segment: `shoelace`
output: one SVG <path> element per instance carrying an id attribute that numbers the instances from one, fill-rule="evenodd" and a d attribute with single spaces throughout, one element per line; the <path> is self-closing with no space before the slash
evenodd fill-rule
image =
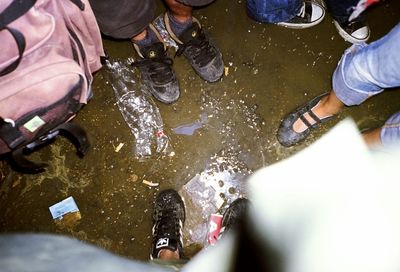
<path id="1" fill-rule="evenodd" d="M 186 50 L 190 51 L 188 55 L 191 55 L 195 61 L 197 63 L 201 65 L 206 65 L 213 57 L 212 52 L 212 48 L 209 42 L 206 38 L 204 34 L 199 29 L 199 36 L 197 39 L 193 39 L 180 46 L 175 55 L 175 56 L 179 56 L 183 54 Z"/>
<path id="2" fill-rule="evenodd" d="M 148 58 L 140 59 L 131 63 L 132 67 L 148 67 L 151 77 L 157 80 L 157 81 L 161 81 L 168 80 L 172 75 L 172 71 L 171 66 L 173 65 L 173 61 L 171 58 L 164 56 L 165 57 Z"/>
<path id="3" fill-rule="evenodd" d="M 173 235 L 175 239 L 180 240 L 180 235 L 179 228 L 180 230 L 179 221 L 177 217 L 177 211 L 175 210 L 165 210 L 163 211 L 158 213 L 156 217 L 162 217 L 158 220 L 155 231 L 155 236 L 158 237 L 165 236 L 165 234 L 168 234 L 168 236 Z"/>
<path id="4" fill-rule="evenodd" d="M 299 17 L 304 18 L 305 16 L 305 3 L 303 2 L 302 6 L 298 14 L 296 15 Z"/>

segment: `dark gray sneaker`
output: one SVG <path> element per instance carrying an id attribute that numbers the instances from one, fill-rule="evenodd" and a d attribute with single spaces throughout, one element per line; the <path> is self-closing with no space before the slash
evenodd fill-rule
<path id="1" fill-rule="evenodd" d="M 183 240 L 182 235 L 182 231 L 185 220 L 185 207 L 182 199 L 176 191 L 172 189 L 168 189 L 159 193 L 155 201 L 155 204 L 153 218 L 153 226 L 152 233 L 153 237 L 152 246 L 151 259 L 155 259 L 159 257 L 160 250 L 165 249 L 176 251 L 178 250 L 180 257 L 182 257 Z"/>
<path id="2" fill-rule="evenodd" d="M 140 57 L 140 59 L 132 63 L 132 66 L 139 67 L 143 82 L 149 89 L 152 95 L 158 100 L 164 103 L 169 104 L 177 101 L 180 95 L 179 84 L 174 71 L 172 68 L 173 60 L 167 56 L 166 47 L 162 42 L 157 42 L 143 48 L 139 48 L 136 44 L 133 44 L 135 49 Z"/>
<path id="3" fill-rule="evenodd" d="M 188 60 L 193 68 L 200 77 L 209 82 L 213 82 L 217 81 L 222 77 L 224 70 L 224 65 L 221 52 L 219 50 L 209 39 L 202 29 L 199 21 L 193 17 L 193 24 L 178 37 L 173 32 L 170 26 L 169 18 L 166 12 L 164 18 L 165 26 L 170 35 L 178 44 L 179 48 L 176 54 L 179 55 L 183 54 Z"/>

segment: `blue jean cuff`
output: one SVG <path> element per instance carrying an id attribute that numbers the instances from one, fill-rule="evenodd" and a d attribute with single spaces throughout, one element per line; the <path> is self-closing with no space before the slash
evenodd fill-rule
<path id="1" fill-rule="evenodd" d="M 383 89 L 374 92 L 368 91 L 368 92 L 356 89 L 350 86 L 349 81 L 354 73 L 359 73 L 353 69 L 349 69 L 348 65 L 352 60 L 356 52 L 367 45 L 365 44 L 360 44 L 354 45 L 347 49 L 344 53 L 333 75 L 332 82 L 333 90 L 336 95 L 346 106 L 359 105 L 370 97 L 375 95 L 383 91 Z"/>
<path id="2" fill-rule="evenodd" d="M 382 128 L 381 133 L 381 140 L 383 145 L 386 146 L 391 145 L 395 143 L 398 143 L 400 139 L 400 112 L 397 112 L 397 113 L 393 115 L 387 120 Z"/>

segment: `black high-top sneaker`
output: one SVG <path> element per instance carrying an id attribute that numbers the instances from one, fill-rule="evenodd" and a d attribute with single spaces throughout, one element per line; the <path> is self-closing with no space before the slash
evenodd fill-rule
<path id="1" fill-rule="evenodd" d="M 178 37 L 174 33 L 170 25 L 170 20 L 167 13 L 165 13 L 164 22 L 167 30 L 170 35 L 177 43 L 179 47 L 177 54 L 178 56 L 182 54 L 187 58 L 193 68 L 201 78 L 209 82 L 214 82 L 218 80 L 222 77 L 224 70 L 224 65 L 221 52 L 219 50 L 209 39 L 202 29 L 199 21 L 193 17 L 193 24 Z"/>
<path id="2" fill-rule="evenodd" d="M 173 60 L 167 56 L 166 47 L 161 41 L 162 40 L 156 28 L 150 24 L 149 30 L 155 32 L 160 41 L 152 44 L 146 47 L 140 48 L 137 44 L 133 43 L 135 49 L 140 57 L 140 59 L 132 63 L 132 66 L 139 67 L 143 82 L 149 89 L 152 95 L 158 100 L 164 103 L 169 104 L 177 101 L 180 95 L 179 86 L 175 73 L 172 68 Z"/>
<path id="3" fill-rule="evenodd" d="M 153 259 L 159 258 L 159 253 L 162 249 L 166 249 L 179 252 L 179 256 L 182 257 L 183 240 L 182 235 L 182 231 L 185 218 L 185 207 L 182 199 L 176 191 L 171 189 L 160 192 L 155 201 L 154 213 L 153 216 L 153 226 L 152 233 L 153 237 L 152 246 L 152 250 L 150 258 Z"/>

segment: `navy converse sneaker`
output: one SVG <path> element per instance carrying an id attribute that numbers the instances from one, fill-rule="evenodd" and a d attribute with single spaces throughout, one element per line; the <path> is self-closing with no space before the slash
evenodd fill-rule
<path id="1" fill-rule="evenodd" d="M 322 5 L 314 1 L 304 1 L 301 8 L 297 15 L 290 20 L 285 22 L 280 22 L 276 24 L 282 26 L 289 28 L 296 29 L 302 29 L 314 26 L 320 23 L 323 19 L 325 15 L 325 10 Z"/>
<path id="2" fill-rule="evenodd" d="M 222 77 L 224 70 L 224 65 L 221 52 L 219 50 L 209 39 L 202 29 L 199 21 L 193 17 L 192 25 L 187 29 L 178 37 L 172 30 L 167 12 L 164 17 L 165 26 L 169 34 L 177 43 L 179 47 L 177 54 L 178 56 L 182 54 L 186 57 L 193 68 L 201 78 L 209 82 L 214 82 L 218 80 Z"/>
<path id="3" fill-rule="evenodd" d="M 366 25 L 364 21 L 360 19 L 361 20 L 355 20 L 350 22 L 342 23 L 337 22 L 339 21 L 334 20 L 334 24 L 337 29 L 339 34 L 341 35 L 344 40 L 354 44 L 365 42 L 369 39 L 370 35 L 370 28 Z"/>
<path id="4" fill-rule="evenodd" d="M 159 193 L 155 201 L 155 204 L 153 218 L 153 226 L 152 233 L 153 237 L 152 246 L 152 250 L 150 258 L 153 259 L 159 258 L 159 253 L 162 249 L 166 249 L 179 252 L 179 256 L 182 257 L 183 240 L 182 235 L 182 231 L 185 218 L 185 207 L 182 199 L 176 191 L 172 189 L 168 189 Z"/>
<path id="5" fill-rule="evenodd" d="M 143 83 L 148 87 L 151 94 L 158 100 L 164 103 L 169 104 L 177 101 L 180 95 L 179 86 L 174 70 L 172 68 L 173 60 L 167 56 L 166 47 L 162 42 L 158 32 L 151 24 L 147 31 L 152 31 L 156 34 L 160 41 L 156 42 L 144 47 L 139 47 L 137 44 L 133 43 L 135 49 L 140 57 L 140 59 L 132 63 L 132 66 L 138 67 L 142 77 Z"/>

